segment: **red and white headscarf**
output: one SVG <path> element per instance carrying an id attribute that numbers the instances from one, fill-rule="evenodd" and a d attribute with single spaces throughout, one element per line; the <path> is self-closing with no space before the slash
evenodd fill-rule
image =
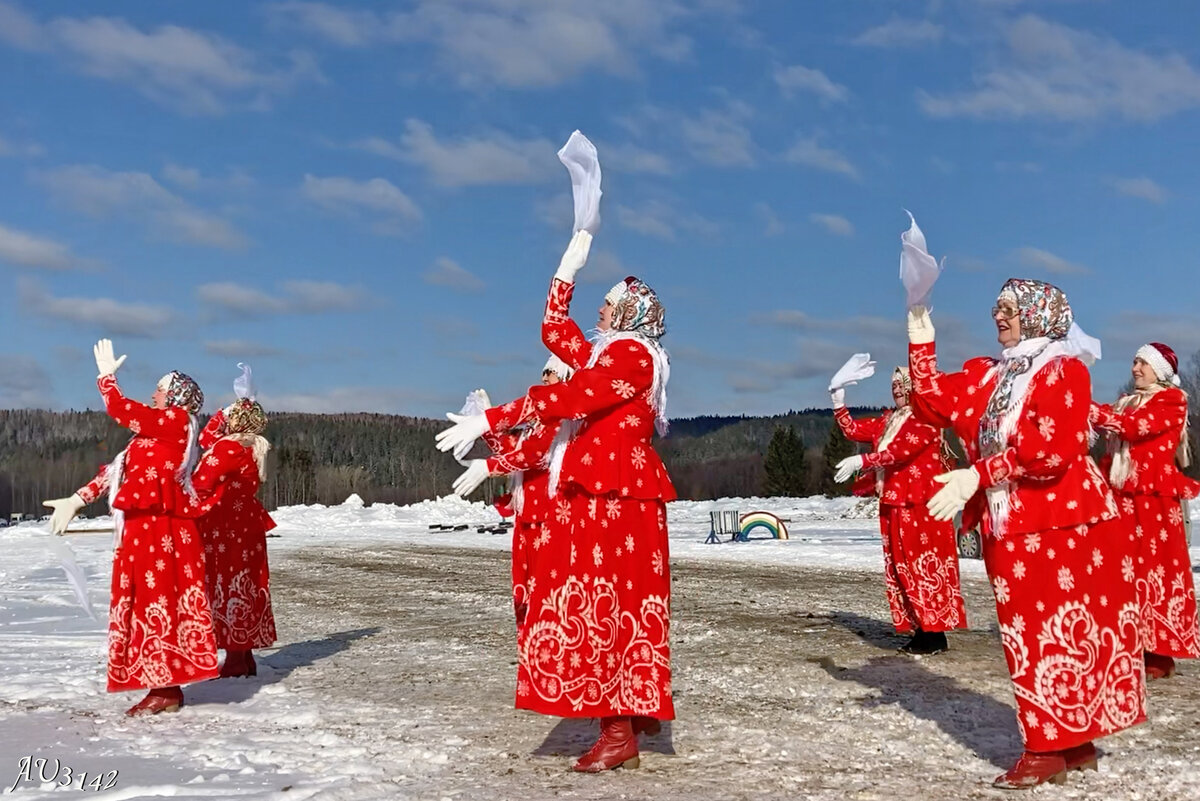
<path id="1" fill-rule="evenodd" d="M 1173 349 L 1163 343 L 1151 342 L 1140 347 L 1135 355 L 1153 369 L 1159 382 L 1179 387 L 1181 383 L 1178 374 L 1178 358 Z"/>

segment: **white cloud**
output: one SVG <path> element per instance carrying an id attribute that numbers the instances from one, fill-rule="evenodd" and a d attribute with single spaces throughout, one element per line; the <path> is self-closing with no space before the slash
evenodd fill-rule
<path id="1" fill-rule="evenodd" d="M 248 341 L 235 339 L 207 341 L 203 345 L 205 352 L 213 355 L 235 359 L 265 357 L 276 357 L 285 355 L 286 351 L 276 347 Z"/>
<path id="2" fill-rule="evenodd" d="M 18 143 L 4 137 L 0 136 L 0 157 L 35 157 L 44 155 L 45 149 L 39 144 L 27 142 L 23 143 Z"/>
<path id="3" fill-rule="evenodd" d="M 1057 255 L 1044 250 L 1032 247 L 1021 247 L 1014 254 L 1020 263 L 1026 266 L 1032 267 L 1054 275 L 1083 275 L 1092 272 L 1087 267 L 1067 260 Z"/>
<path id="4" fill-rule="evenodd" d="M 59 17 L 43 23 L 8 3 L 0 3 L 0 41 L 21 50 L 56 58 L 83 74 L 131 86 L 154 101 L 187 114 L 222 114 L 232 104 L 261 107 L 269 96 L 280 94 L 302 80 L 321 79 L 311 59 L 295 53 L 287 66 L 267 66 L 257 52 L 241 47 L 220 36 L 175 25 L 165 25 L 145 31 L 118 17 Z"/>
<path id="5" fill-rule="evenodd" d="M 224 177 L 205 175 L 196 168 L 170 163 L 163 166 L 161 173 L 164 180 L 182 189 L 190 191 L 215 190 L 245 190 L 255 185 L 254 179 L 240 169 L 229 169 Z"/>
<path id="6" fill-rule="evenodd" d="M 131 172 L 115 172 L 93 165 L 72 165 L 35 174 L 35 180 L 48 190 L 53 197 L 93 217 L 127 219 L 144 226 L 153 237 L 176 242 L 227 249 L 239 249 L 247 244 L 246 238 L 229 222 L 194 206 L 168 190 L 147 173 Z"/>
<path id="7" fill-rule="evenodd" d="M 49 408 L 54 406 L 52 384 L 49 375 L 41 365 L 33 358 L 21 355 L 0 354 L 0 408 L 8 409 L 39 408 Z"/>
<path id="8" fill-rule="evenodd" d="M 602 144 L 598 147 L 604 169 L 618 172 L 638 174 L 669 175 L 675 173 L 675 168 L 667 158 L 660 154 L 632 144 Z"/>
<path id="9" fill-rule="evenodd" d="M 217 282 L 202 284 L 194 292 L 201 303 L 227 312 L 249 317 L 290 314 L 309 314 L 352 311 L 364 308 L 370 300 L 363 288 L 324 281 L 295 280 L 283 282 L 275 291 L 258 290 L 235 282 Z"/>
<path id="10" fill-rule="evenodd" d="M 59 270 L 69 269 L 81 266 L 81 260 L 73 254 L 68 246 L 54 241 L 0 225 L 0 261 L 20 266 Z"/>
<path id="11" fill-rule="evenodd" d="M 1008 26 L 1005 41 L 1006 51 L 996 57 L 1001 64 L 975 78 L 976 88 L 965 93 L 939 96 L 924 92 L 918 94 L 920 106 L 933 117 L 1017 118 L 1040 118 L 1075 121 L 1112 117 L 1148 123 L 1182 111 L 1200 107 L 1200 75 L 1182 54 L 1171 52 L 1153 54 L 1128 48 L 1110 36 L 1081 31 L 1027 14 Z"/>
<path id="12" fill-rule="evenodd" d="M 423 276 L 426 283 L 468 292 L 480 292 L 487 286 L 479 277 L 462 267 L 452 259 L 445 257 L 439 257 L 434 264 Z"/>
<path id="13" fill-rule="evenodd" d="M 754 211 L 762 220 L 764 224 L 764 235 L 769 236 L 775 236 L 781 234 L 787 229 L 772 207 L 765 203 L 759 202 L 754 205 Z"/>
<path id="14" fill-rule="evenodd" d="M 815 137 L 798 139 L 794 145 L 784 154 L 783 159 L 787 162 L 844 175 L 857 180 L 860 176 L 858 169 L 841 153 L 831 148 L 827 148 L 819 144 Z"/>
<path id="15" fill-rule="evenodd" d="M 51 295 L 38 284 L 26 279 L 18 282 L 18 294 L 22 311 L 36 316 L 61 320 L 105 333 L 150 338 L 159 338 L 183 333 L 186 327 L 181 315 L 166 306 L 128 303 L 107 298 L 87 297 L 56 297 Z"/>
<path id="16" fill-rule="evenodd" d="M 826 101 L 835 102 L 846 102 L 849 97 L 849 91 L 845 86 L 834 82 L 822 71 L 798 65 L 777 68 L 774 74 L 775 81 L 786 96 L 791 96 L 798 92 L 809 92 Z"/>
<path id="17" fill-rule="evenodd" d="M 363 412 L 392 414 L 409 413 L 414 405 L 421 404 L 444 408 L 455 401 L 448 398 L 407 388 L 354 386 L 333 388 L 320 393 L 260 393 L 259 399 L 265 407 L 277 412 L 294 412 L 324 414 Z M 461 396 L 457 402 L 461 404 Z"/>
<path id="18" fill-rule="evenodd" d="M 1135 178 L 1119 178 L 1111 180 L 1112 186 L 1119 194 L 1142 199 L 1158 204 L 1162 204 L 1167 200 L 1168 193 L 1161 185 L 1146 177 L 1139 177 Z"/>
<path id="19" fill-rule="evenodd" d="M 697 214 L 681 211 L 669 202 L 655 199 L 636 208 L 621 204 L 616 205 L 617 221 L 620 225 L 648 236 L 670 241 L 674 240 L 679 229 L 685 230 L 702 236 L 714 236 L 719 230 L 719 225 Z"/>
<path id="20" fill-rule="evenodd" d="M 705 164 L 722 167 L 752 166 L 755 162 L 753 141 L 749 128 L 741 121 L 751 115 L 749 107 L 740 103 L 731 103 L 726 109 L 704 109 L 694 116 L 681 116 L 678 120 L 679 129 L 683 137 L 683 142 L 693 157 Z"/>
<path id="21" fill-rule="evenodd" d="M 539 183 L 558 177 L 562 168 L 556 156 L 558 146 L 544 138 L 520 139 L 498 132 L 452 140 L 439 140 L 430 125 L 420 120 L 408 119 L 399 146 L 378 137 L 357 142 L 353 146 L 382 156 L 418 165 L 427 170 L 435 184 L 452 187 L 482 185 Z"/>
<path id="22" fill-rule="evenodd" d="M 887 23 L 868 29 L 853 39 L 852 43 L 857 45 L 884 48 L 914 48 L 937 43 L 943 38 L 944 27 L 928 20 L 904 19 L 893 17 Z"/>
<path id="23" fill-rule="evenodd" d="M 839 236 L 848 237 L 853 235 L 855 229 L 851 222 L 844 217 L 830 214 L 811 214 L 809 218 L 811 222 L 820 226 L 830 233 Z"/>
<path id="24" fill-rule="evenodd" d="M 640 59 L 648 56 L 675 62 L 691 52 L 691 40 L 677 31 L 678 23 L 702 13 L 724 11 L 705 0 L 661 0 L 650 4 L 640 0 L 606 0 L 600 3 L 571 0 L 417 0 L 409 10 L 391 12 L 353 11 L 322 3 L 288 2 L 277 4 L 272 9 L 276 23 L 298 27 L 342 48 L 381 45 L 412 47 L 413 42 L 433 47 L 435 66 L 464 87 L 540 88 L 558 86 L 592 70 L 619 76 L 636 76 Z"/>
<path id="25" fill-rule="evenodd" d="M 302 196 L 316 205 L 328 211 L 354 217 L 368 216 L 373 222 L 373 228 L 377 233 L 395 234 L 422 218 L 422 212 L 410 197 L 386 179 L 378 178 L 360 181 L 344 177 L 317 177 L 306 173 L 301 188 Z"/>

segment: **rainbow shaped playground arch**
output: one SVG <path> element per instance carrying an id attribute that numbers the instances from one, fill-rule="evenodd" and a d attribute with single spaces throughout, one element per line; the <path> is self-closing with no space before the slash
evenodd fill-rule
<path id="1" fill-rule="evenodd" d="M 749 533 L 756 528 L 766 528 L 774 539 L 788 539 L 788 532 L 785 524 L 778 516 L 772 513 L 763 511 L 756 511 L 743 514 L 740 519 L 740 532 L 739 539 L 744 541 L 749 539 Z"/>

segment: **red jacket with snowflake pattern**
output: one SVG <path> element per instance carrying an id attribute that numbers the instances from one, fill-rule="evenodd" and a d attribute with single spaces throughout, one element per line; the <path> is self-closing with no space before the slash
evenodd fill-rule
<path id="1" fill-rule="evenodd" d="M 1176 451 L 1182 434 L 1186 437 L 1187 397 L 1180 388 L 1168 387 L 1153 393 L 1140 405 L 1117 413 L 1111 404 L 1095 405 L 1096 427 L 1113 434 L 1128 443 L 1131 466 L 1128 478 L 1120 489 L 1122 493 L 1194 498 L 1200 495 L 1200 483 L 1182 474 L 1176 463 Z M 1104 466 L 1107 473 L 1111 458 L 1106 458 Z"/>
<path id="2" fill-rule="evenodd" d="M 964 528 L 973 528 L 984 516 L 986 505 L 985 489 L 1007 483 L 1010 490 L 1010 509 L 1006 534 L 1015 535 L 1093 523 L 1117 516 L 1113 494 L 1089 453 L 1090 373 L 1081 360 L 1070 357 L 1056 358 L 1033 375 L 1015 432 L 1010 436 L 1008 448 L 988 458 L 979 458 L 979 424 L 996 384 L 992 359 L 976 358 L 966 363 L 961 373 L 939 373 L 934 343 L 910 345 L 909 361 L 913 387 L 911 401 L 915 415 L 933 427 L 950 427 L 960 438 L 980 478 L 980 489 L 967 505 L 963 520 Z"/>
<path id="3" fill-rule="evenodd" d="M 912 506 L 925 503 L 941 485 L 934 482 L 933 477 L 950 469 L 942 457 L 940 430 L 922 422 L 912 414 L 903 423 L 900 429 L 883 450 L 878 450 L 880 440 L 891 416 L 898 412 L 892 410 L 879 417 L 855 421 L 844 406 L 834 411 L 836 421 L 849 440 L 871 443 L 873 451 L 864 455 L 863 469 L 881 468 L 883 475 L 879 496 L 881 504 L 897 506 Z M 863 473 L 874 484 L 872 473 Z"/>
<path id="4" fill-rule="evenodd" d="M 118 488 L 113 504 L 116 509 L 172 515 L 185 514 L 190 501 L 176 477 L 176 473 L 183 461 L 187 444 L 189 417 L 185 410 L 174 407 L 156 409 L 124 396 L 112 374 L 98 379 L 98 386 L 108 414 L 120 425 L 135 433 L 127 447 L 121 484 Z M 104 493 L 109 486 L 108 466 L 103 466 L 92 481 L 77 492 L 89 504 Z"/>

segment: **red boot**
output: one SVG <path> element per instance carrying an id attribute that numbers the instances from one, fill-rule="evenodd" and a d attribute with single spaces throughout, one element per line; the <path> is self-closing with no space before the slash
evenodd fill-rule
<path id="1" fill-rule="evenodd" d="M 125 712 L 128 717 L 158 714 L 162 712 L 177 712 L 183 704 L 183 693 L 179 686 L 160 688 L 150 690 L 146 697 Z"/>
<path id="2" fill-rule="evenodd" d="M 631 722 L 632 731 L 634 735 L 644 734 L 647 736 L 655 736 L 659 734 L 661 730 L 661 724 L 659 720 L 655 718 L 646 716 L 633 716 Z"/>
<path id="3" fill-rule="evenodd" d="M 1173 657 L 1165 656 L 1150 652 L 1145 652 L 1144 655 L 1146 675 L 1147 680 L 1153 680 L 1167 678 L 1175 675 L 1176 667 Z"/>
<path id="4" fill-rule="evenodd" d="M 600 772 L 618 767 L 637 768 L 640 764 L 637 741 L 632 728 L 630 716 L 616 716 L 601 718 L 601 734 L 595 745 L 574 764 L 573 770 L 580 772 Z"/>
<path id="5" fill-rule="evenodd" d="M 1092 741 L 1083 744 L 1066 749 L 1061 753 L 1066 763 L 1067 771 L 1080 770 L 1098 770 L 1098 753 Z"/>
<path id="6" fill-rule="evenodd" d="M 1014 766 L 1008 772 L 994 779 L 994 786 L 1003 789 L 1028 789 L 1047 782 L 1062 785 L 1066 781 L 1067 765 L 1063 752 L 1048 752 L 1044 753 L 1025 751 Z"/>
<path id="7" fill-rule="evenodd" d="M 227 650 L 226 658 L 219 672 L 219 677 L 225 678 L 232 677 L 256 676 L 256 665 L 250 650 Z"/>

